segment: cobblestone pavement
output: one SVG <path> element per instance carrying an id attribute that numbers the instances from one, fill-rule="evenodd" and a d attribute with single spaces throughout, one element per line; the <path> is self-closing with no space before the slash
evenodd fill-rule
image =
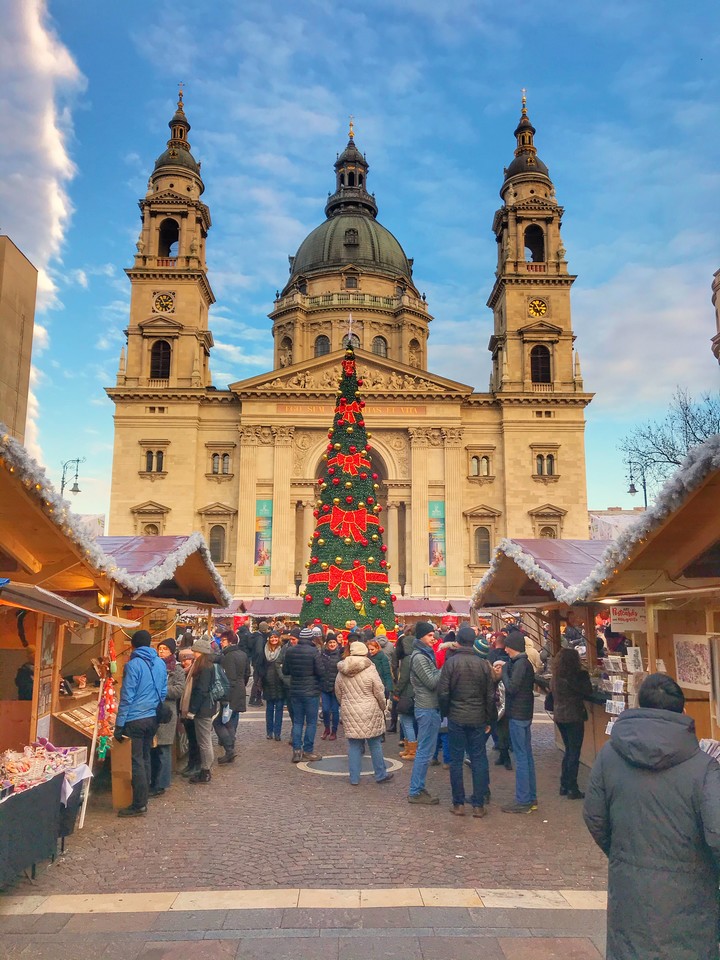
<path id="1" fill-rule="evenodd" d="M 582 804 L 558 797 L 560 754 L 553 745 L 553 724 L 538 721 L 533 731 L 538 779 L 539 811 L 516 817 L 500 813 L 500 805 L 513 799 L 514 774 L 492 765 L 496 754 L 490 752 L 492 799 L 486 819 L 450 816 L 449 773 L 441 767 L 430 768 L 427 787 L 442 799 L 439 807 L 411 807 L 406 800 L 410 769 L 406 763 L 390 784 L 380 786 L 364 776 L 359 787 L 351 787 L 345 777 L 319 776 L 293 767 L 286 720 L 281 743 L 266 741 L 262 710 L 252 709 L 242 717 L 238 733 L 238 758 L 232 766 L 215 766 L 211 784 L 192 786 L 177 776 L 166 796 L 153 800 L 147 817 L 122 822 L 112 811 L 108 794 L 97 794 L 91 802 L 85 828 L 68 839 L 67 854 L 52 865 L 39 867 L 37 882 L 20 881 L 13 894 L 92 893 L 272 888 L 415 887 L 476 887 L 522 889 L 605 889 L 606 860 L 592 842 L 582 822 Z M 316 740 L 316 749 L 323 754 L 345 753 L 343 737 L 333 743 Z M 385 755 L 397 757 L 397 736 L 388 734 Z M 137 955 L 163 958 L 164 951 Z M 218 956 L 233 956 L 217 945 Z M 587 780 L 587 770 L 581 769 L 581 784 Z"/>

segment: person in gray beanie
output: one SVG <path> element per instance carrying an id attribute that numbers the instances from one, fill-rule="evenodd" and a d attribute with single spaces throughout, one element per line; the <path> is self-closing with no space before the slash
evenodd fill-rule
<path id="1" fill-rule="evenodd" d="M 534 707 L 534 692 L 535 673 L 526 653 L 524 634 L 514 628 L 508 634 L 504 645 L 511 660 L 500 667 L 494 667 L 496 678 L 502 678 L 506 694 L 506 715 L 509 719 L 509 732 L 515 758 L 516 774 L 516 801 L 503 807 L 503 813 L 529 813 L 537 810 L 537 792 L 534 759 L 532 751 L 531 729 Z"/>
<path id="2" fill-rule="evenodd" d="M 321 760 L 321 757 L 313 752 L 317 726 L 323 669 L 320 659 L 321 655 L 314 643 L 312 628 L 306 627 L 301 630 L 297 645 L 287 647 L 282 669 L 282 674 L 290 679 L 290 696 L 293 720 L 292 737 L 293 751 L 292 762 Z"/>

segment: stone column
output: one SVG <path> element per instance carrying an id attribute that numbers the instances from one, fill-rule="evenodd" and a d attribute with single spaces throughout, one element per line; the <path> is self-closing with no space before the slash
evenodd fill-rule
<path id="1" fill-rule="evenodd" d="M 461 428 L 445 428 L 443 432 L 444 448 L 446 539 L 446 588 L 448 595 L 461 596 L 465 594 L 462 487 L 462 479 L 466 471 L 462 441 L 463 433 Z"/>
<path id="2" fill-rule="evenodd" d="M 391 590 L 396 594 L 400 594 L 400 589 L 398 580 L 399 568 L 399 503 L 388 503 L 386 508 L 387 510 L 387 518 L 386 541 L 388 548 L 388 562 L 390 565 L 389 579 Z"/>
<path id="3" fill-rule="evenodd" d="M 313 500 L 307 500 L 303 502 L 303 521 L 302 544 L 302 563 L 300 569 L 303 575 L 303 582 L 307 583 L 307 576 L 309 571 L 305 568 L 305 564 L 308 560 L 311 552 L 308 543 L 311 539 L 315 528 L 315 519 L 313 512 L 315 508 L 315 504 Z"/>
<path id="4" fill-rule="evenodd" d="M 236 594 L 241 597 L 252 596 L 255 590 L 254 576 L 256 509 L 256 470 L 258 437 L 255 428 L 250 426 L 239 426 L 240 441 L 239 458 L 239 494 L 237 525 L 237 537 L 235 555 L 235 572 Z"/>
<path id="5" fill-rule="evenodd" d="M 292 460 L 294 427 L 288 426 L 272 427 L 274 443 L 272 547 L 271 559 L 270 594 L 276 597 L 294 595 L 293 572 L 290 568 L 294 561 L 293 539 L 294 529 L 291 499 Z"/>
<path id="6" fill-rule="evenodd" d="M 425 577 L 429 572 L 428 533 L 428 451 L 432 436 L 432 428 L 420 427 L 418 428 L 409 428 L 411 447 L 411 482 L 412 524 L 411 551 L 412 579 L 412 596 L 423 596 Z"/>
<path id="7" fill-rule="evenodd" d="M 405 596 L 410 596 L 414 593 L 412 588 L 413 582 L 412 545 L 412 510 L 409 502 L 405 502 L 404 506 L 405 528 L 405 541 L 404 545 L 405 553 L 405 574 L 406 578 L 405 591 Z"/>

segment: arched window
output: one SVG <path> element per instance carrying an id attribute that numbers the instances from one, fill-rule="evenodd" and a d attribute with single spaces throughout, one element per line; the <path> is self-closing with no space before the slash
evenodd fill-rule
<path id="1" fill-rule="evenodd" d="M 155 458 L 155 471 L 160 473 L 164 471 L 164 453 L 161 449 L 160 451 L 156 451 Z"/>
<path id="2" fill-rule="evenodd" d="M 557 533 L 555 528 L 550 526 L 545 526 L 540 529 L 539 533 L 541 538 L 556 539 L 557 537 Z"/>
<path id="3" fill-rule="evenodd" d="M 363 185 L 363 176 L 364 175 L 360 174 L 358 176 L 358 186 L 362 187 Z"/>
<path id="4" fill-rule="evenodd" d="M 525 255 L 526 261 L 535 262 L 545 262 L 545 240 L 542 228 L 536 224 L 532 224 L 526 228 L 524 236 Z"/>
<path id="5" fill-rule="evenodd" d="M 144 535 L 149 536 L 159 536 L 159 529 L 157 525 L 153 523 L 149 523 L 144 526 L 143 531 Z"/>
<path id="6" fill-rule="evenodd" d="M 230 473 L 230 454 L 226 453 L 222 455 L 222 474 L 226 475 Z"/>
<path id="7" fill-rule="evenodd" d="M 488 456 L 483 456 L 480 461 L 480 476 L 490 476 L 490 460 Z"/>
<path id="8" fill-rule="evenodd" d="M 548 454 L 545 461 L 546 473 L 547 476 L 553 476 L 555 473 L 555 458 L 553 454 Z"/>
<path id="9" fill-rule="evenodd" d="M 341 173 L 340 176 L 340 185 L 343 186 L 345 185 L 345 177 L 344 173 Z"/>
<path id="10" fill-rule="evenodd" d="M 216 453 L 212 455 L 212 474 L 219 474 L 220 470 L 220 455 Z"/>
<path id="11" fill-rule="evenodd" d="M 221 525 L 215 525 L 210 528 L 209 537 L 209 547 L 211 558 L 214 563 L 223 563 L 225 560 L 225 528 Z"/>
<path id="12" fill-rule="evenodd" d="M 372 352 L 377 355 L 383 357 L 387 357 L 388 353 L 388 347 L 387 340 L 381 336 L 376 336 L 372 342 Z"/>
<path id="13" fill-rule="evenodd" d="M 150 379 L 169 379 L 170 375 L 171 349 L 170 344 L 165 340 L 158 340 L 152 345 L 151 352 L 150 375 Z"/>
<path id="14" fill-rule="evenodd" d="M 482 526 L 475 529 L 475 563 L 481 565 L 488 565 L 490 562 L 490 530 L 486 527 Z"/>
<path id="15" fill-rule="evenodd" d="M 470 476 L 480 476 L 480 458 L 477 456 L 472 456 L 470 463 Z"/>
<path id="16" fill-rule="evenodd" d="M 350 187 L 354 187 L 355 185 L 355 176 L 354 172 L 349 172 L 348 175 L 348 186 Z"/>
<path id="17" fill-rule="evenodd" d="M 291 338 L 286 336 L 281 340 L 279 348 L 279 361 L 281 367 L 291 366 L 293 362 L 293 342 Z"/>
<path id="18" fill-rule="evenodd" d="M 314 352 L 315 358 L 324 355 L 329 354 L 330 350 L 330 341 L 328 337 L 324 335 L 319 335 L 315 341 Z"/>
<path id="19" fill-rule="evenodd" d="M 537 345 L 532 348 L 530 353 L 531 367 L 531 379 L 533 383 L 551 383 L 551 361 L 549 348 L 543 345 Z"/>
<path id="20" fill-rule="evenodd" d="M 145 455 L 145 468 L 146 472 L 153 472 L 154 456 L 153 451 L 148 450 Z"/>
<path id="21" fill-rule="evenodd" d="M 544 474 L 545 468 L 545 457 L 541 454 L 536 455 L 536 475 L 541 476 Z"/>
<path id="22" fill-rule="evenodd" d="M 179 227 L 177 221 L 171 218 L 167 218 L 160 223 L 158 243 L 158 257 L 163 258 L 177 257 L 177 249 L 179 237 Z"/>
<path id="23" fill-rule="evenodd" d="M 416 339 L 412 339 L 409 344 L 409 352 L 408 363 L 411 367 L 418 368 L 420 367 L 421 357 L 421 349 L 419 341 Z"/>
<path id="24" fill-rule="evenodd" d="M 349 335 L 351 336 L 345 335 L 343 338 L 343 348 L 347 348 L 350 343 L 351 343 L 353 350 L 357 350 L 360 346 L 360 340 L 358 336 L 354 334 Z"/>

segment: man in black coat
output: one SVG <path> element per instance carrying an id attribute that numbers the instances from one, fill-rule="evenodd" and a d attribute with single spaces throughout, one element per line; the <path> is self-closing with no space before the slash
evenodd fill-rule
<path id="1" fill-rule="evenodd" d="M 638 695 L 639 708 L 624 711 L 613 724 L 610 742 L 604 745 L 593 766 L 584 806 L 584 819 L 596 843 L 609 858 L 607 929 L 607 960 L 717 960 L 718 886 L 720 875 L 720 764 L 698 747 L 693 718 L 683 714 L 685 698 L 678 684 L 666 674 L 653 674 L 644 680 Z"/>
<path id="2" fill-rule="evenodd" d="M 463 816 L 465 803 L 464 774 L 464 757 L 467 752 L 471 763 L 473 794 L 470 799 L 475 818 L 485 816 L 485 800 L 489 793 L 489 773 L 486 744 L 492 723 L 496 717 L 495 684 L 489 664 L 473 650 L 476 635 L 472 628 L 465 626 L 458 631 L 456 639 L 460 648 L 448 655 L 441 672 L 438 689 L 438 696 L 441 714 L 448 717 L 448 729 L 450 756 L 450 776 L 454 814 Z"/>
<path id="3" fill-rule="evenodd" d="M 246 688 L 250 675 L 250 665 L 247 655 L 239 647 L 236 635 L 229 630 L 222 633 L 220 639 L 221 653 L 219 662 L 228 678 L 230 686 L 227 702 L 231 712 L 227 721 L 223 722 L 225 704 L 213 722 L 213 726 L 219 742 L 226 752 L 218 761 L 219 765 L 231 763 L 235 758 L 235 742 L 239 718 L 239 714 L 246 711 Z"/>
<path id="4" fill-rule="evenodd" d="M 322 673 L 321 655 L 314 643 L 312 629 L 306 627 L 300 631 L 300 636 L 296 645 L 288 645 L 282 669 L 283 674 L 291 679 L 290 695 L 293 722 L 292 733 L 293 756 L 291 761 L 296 763 L 302 760 L 313 761 L 322 759 L 313 752 L 318 718 Z"/>
<path id="5" fill-rule="evenodd" d="M 529 813 L 537 810 L 537 793 L 534 760 L 532 752 L 531 727 L 534 708 L 534 669 L 525 651 L 525 636 L 518 630 L 514 629 L 509 632 L 505 642 L 505 648 L 510 660 L 501 667 L 493 667 L 497 678 L 501 678 L 505 687 L 506 704 L 505 713 L 509 720 L 510 737 L 515 758 L 516 772 L 516 798 L 514 803 L 501 807 L 504 813 Z"/>
<path id="6" fill-rule="evenodd" d="M 262 706 L 262 676 L 265 646 L 270 632 L 270 627 L 266 621 L 261 621 L 258 625 L 258 629 L 250 635 L 249 648 L 249 654 L 253 670 L 253 682 L 250 694 L 249 706 Z"/>

